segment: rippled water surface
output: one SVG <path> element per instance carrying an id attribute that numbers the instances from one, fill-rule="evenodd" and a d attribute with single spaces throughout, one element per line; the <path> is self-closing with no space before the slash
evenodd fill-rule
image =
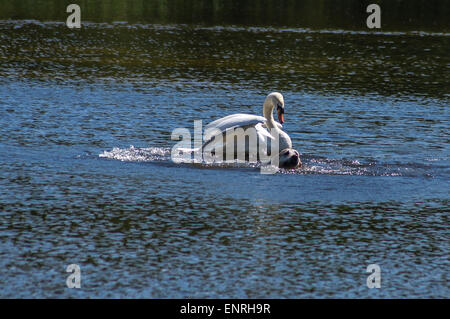
<path id="1" fill-rule="evenodd" d="M 0 277 L 2 297 L 119 297 L 170 298 L 201 297 L 270 297 L 274 298 L 351 297 L 366 298 L 449 297 L 449 161 L 450 39 L 449 33 L 399 32 L 362 32 L 296 29 L 86 23 L 81 30 L 70 30 L 62 24 L 31 21 L 1 21 L 0 26 Z M 282 92 L 286 102 L 285 129 L 302 158 L 303 168 L 264 175 L 254 165 L 222 165 L 176 164 L 171 161 L 172 130 L 180 126 L 193 130 L 194 120 L 209 121 L 233 113 L 261 114 L 264 97 L 273 90 Z M 82 289 L 66 289 L 66 268 L 72 262 L 81 266 Z M 366 288 L 366 266 L 379 263 L 382 273 L 382 289 Z"/>

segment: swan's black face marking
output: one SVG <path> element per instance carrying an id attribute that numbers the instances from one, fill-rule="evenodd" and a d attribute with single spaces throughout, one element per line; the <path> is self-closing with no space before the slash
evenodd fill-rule
<path id="1" fill-rule="evenodd" d="M 282 124 L 284 123 L 284 115 L 283 117 L 284 111 L 284 106 L 279 103 L 277 103 L 277 113 L 279 122 Z"/>
<path id="2" fill-rule="evenodd" d="M 284 106 L 283 106 L 279 103 L 277 103 L 277 112 L 281 112 L 281 114 L 284 114 Z"/>

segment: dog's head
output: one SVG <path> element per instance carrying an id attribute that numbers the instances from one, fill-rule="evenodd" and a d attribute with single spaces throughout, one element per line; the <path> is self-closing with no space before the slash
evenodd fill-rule
<path id="1" fill-rule="evenodd" d="M 298 167 L 302 165 L 298 151 L 297 151 L 293 149 L 285 149 L 279 153 L 279 167 L 282 168 L 289 169 L 293 169 Z"/>

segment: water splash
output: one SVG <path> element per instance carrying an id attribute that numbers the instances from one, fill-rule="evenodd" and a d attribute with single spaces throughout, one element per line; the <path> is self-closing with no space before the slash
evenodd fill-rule
<path id="1" fill-rule="evenodd" d="M 155 147 L 145 148 L 137 148 L 132 145 L 129 148 L 123 149 L 115 147 L 109 151 L 105 151 L 98 156 L 104 158 L 112 159 L 121 161 L 136 162 L 144 162 L 165 161 L 170 160 L 170 148 Z"/>
<path id="2" fill-rule="evenodd" d="M 365 176 L 387 176 L 391 177 L 402 176 L 407 176 L 412 177 L 416 176 L 433 177 L 433 165 L 414 163 L 403 164 L 401 163 L 386 163 L 375 161 L 365 161 L 354 159 L 336 159 L 318 156 L 310 154 L 301 154 L 302 163 L 302 167 L 295 169 L 280 169 L 278 173 L 285 174 L 298 174 L 302 175 L 309 174 L 338 175 Z M 103 158 L 128 162 L 159 162 L 170 163 L 173 165 L 186 165 L 198 168 L 220 169 L 241 168 L 261 168 L 261 163 L 250 163 L 237 160 L 224 162 L 195 161 L 194 156 L 191 158 L 180 156 L 176 163 L 172 160 L 170 148 L 157 147 L 141 148 L 131 146 L 128 148 L 121 148 L 115 147 L 111 150 L 106 150 L 99 154 L 99 158 Z"/>

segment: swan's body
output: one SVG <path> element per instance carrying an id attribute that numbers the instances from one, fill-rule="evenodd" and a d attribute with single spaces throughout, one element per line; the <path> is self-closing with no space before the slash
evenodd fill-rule
<path id="1" fill-rule="evenodd" d="M 202 147 L 202 152 L 207 148 L 216 152 L 225 153 L 228 138 L 236 139 L 245 138 L 249 128 L 253 129 L 256 134 L 256 143 L 249 142 L 245 143 L 245 147 L 241 148 L 235 146 L 234 155 L 239 156 L 237 153 L 244 152 L 247 159 L 250 154 L 258 154 L 258 158 L 270 156 L 272 148 L 272 143 L 278 143 L 278 152 L 280 167 L 299 166 L 300 162 L 298 151 L 292 150 L 292 143 L 289 135 L 282 130 L 282 125 L 274 120 L 273 115 L 274 108 L 277 107 L 278 118 L 283 124 L 284 102 L 283 96 L 279 93 L 275 92 L 268 95 L 264 103 L 263 110 L 264 117 L 255 115 L 245 114 L 233 114 L 214 121 L 205 127 L 205 131 L 207 139 Z M 264 154 L 259 153 L 262 148 L 266 150 Z"/>

